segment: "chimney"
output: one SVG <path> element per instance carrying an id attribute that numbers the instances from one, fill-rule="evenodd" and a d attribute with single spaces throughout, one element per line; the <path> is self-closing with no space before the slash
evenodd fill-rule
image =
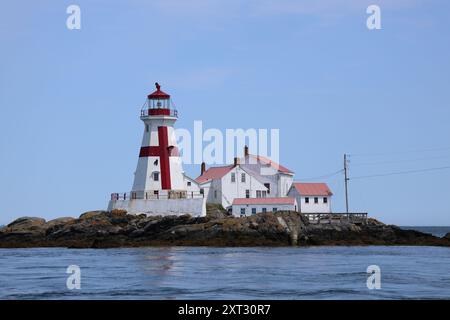
<path id="1" fill-rule="evenodd" d="M 239 163 L 239 159 L 240 158 L 236 157 L 234 159 L 234 167 L 236 167 Z"/>
<path id="2" fill-rule="evenodd" d="M 203 175 L 204 174 L 206 170 L 206 166 L 205 162 L 202 162 L 201 165 L 201 175 Z"/>
<path id="3" fill-rule="evenodd" d="M 249 155 L 249 149 L 247 145 L 244 147 L 244 155 L 245 157 Z"/>

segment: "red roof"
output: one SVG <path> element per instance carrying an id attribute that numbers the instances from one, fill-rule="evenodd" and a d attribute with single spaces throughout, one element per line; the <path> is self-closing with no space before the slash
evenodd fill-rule
<path id="1" fill-rule="evenodd" d="M 221 178 L 225 175 L 232 169 L 234 168 L 233 164 L 228 166 L 216 167 L 211 167 L 204 172 L 203 175 L 199 176 L 194 180 L 198 183 L 203 183 L 213 179 L 217 179 Z"/>
<path id="2" fill-rule="evenodd" d="M 329 188 L 326 183 L 304 183 L 294 182 L 293 185 L 300 195 L 305 196 L 330 196 L 333 194 Z"/>
<path id="3" fill-rule="evenodd" d="M 160 85 L 157 83 L 155 83 L 157 90 L 150 94 L 148 96 L 149 99 L 170 99 L 170 95 L 164 92 L 160 89 Z"/>
<path id="4" fill-rule="evenodd" d="M 253 205 L 264 204 L 289 204 L 294 205 L 295 203 L 295 198 L 287 197 L 267 197 L 265 198 L 235 198 L 233 201 L 232 205 L 248 205 L 255 204 Z"/>
<path id="5" fill-rule="evenodd" d="M 251 154 L 244 158 L 251 157 L 264 164 L 269 165 L 273 168 L 283 173 L 292 174 L 293 174 L 293 172 L 287 168 L 277 163 L 266 157 L 257 155 L 259 156 L 251 155 Z M 247 161 L 244 162 L 247 163 Z"/>

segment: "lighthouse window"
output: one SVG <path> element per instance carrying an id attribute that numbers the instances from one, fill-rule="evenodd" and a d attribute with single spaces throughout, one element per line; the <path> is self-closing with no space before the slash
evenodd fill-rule
<path id="1" fill-rule="evenodd" d="M 235 173 L 231 173 L 231 182 L 233 182 L 233 184 L 236 180 Z"/>
<path id="2" fill-rule="evenodd" d="M 270 194 L 270 183 L 264 183 L 264 185 L 267 189 L 267 193 Z"/>
<path id="3" fill-rule="evenodd" d="M 214 190 L 214 198 L 217 198 L 217 190 Z"/>
<path id="4" fill-rule="evenodd" d="M 191 186 L 191 182 L 189 180 L 187 183 L 187 186 Z"/>
<path id="5" fill-rule="evenodd" d="M 261 191 L 259 190 L 256 191 L 256 196 L 257 198 L 261 198 Z"/>
<path id="6" fill-rule="evenodd" d="M 248 188 L 245 192 L 245 194 L 246 198 L 250 198 L 250 191 Z"/>
<path id="7" fill-rule="evenodd" d="M 147 124 L 146 123 L 145 128 L 146 132 L 149 132 L 149 125 Z"/>
<path id="8" fill-rule="evenodd" d="M 241 176 L 241 182 L 245 183 L 246 181 L 246 177 L 245 173 L 242 173 Z"/>
<path id="9" fill-rule="evenodd" d="M 155 181 L 159 181 L 159 172 L 154 172 L 153 175 L 153 180 Z"/>

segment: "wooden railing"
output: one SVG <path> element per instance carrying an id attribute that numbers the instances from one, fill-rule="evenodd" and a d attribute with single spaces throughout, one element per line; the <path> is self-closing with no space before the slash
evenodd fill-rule
<path id="1" fill-rule="evenodd" d="M 317 223 L 315 224 L 323 223 L 327 223 L 331 224 L 334 223 L 349 222 L 357 224 L 367 224 L 368 213 L 303 213 L 308 218 L 310 223 Z"/>
<path id="2" fill-rule="evenodd" d="M 126 200 L 132 200 L 141 199 L 148 200 L 171 199 L 191 199 L 204 198 L 204 194 L 200 192 L 190 191 L 178 191 L 173 190 L 166 192 L 159 192 L 155 193 L 154 191 L 139 191 L 120 193 L 111 193 L 111 201 Z"/>

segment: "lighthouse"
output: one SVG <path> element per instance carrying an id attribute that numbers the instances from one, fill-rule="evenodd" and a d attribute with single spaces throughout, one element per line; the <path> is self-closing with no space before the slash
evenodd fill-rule
<path id="1" fill-rule="evenodd" d="M 111 194 L 111 199 L 108 206 L 108 210 L 117 209 L 124 209 L 131 213 L 145 213 L 151 215 L 173 215 L 190 214 L 194 216 L 201 216 L 206 214 L 206 201 L 197 182 L 186 175 L 183 170 L 181 157 L 177 144 L 174 125 L 178 118 L 178 113 L 174 106 L 170 95 L 161 90 L 161 86 L 155 82 L 156 90 L 148 95 L 139 115 L 144 125 L 143 135 L 131 192 Z"/>
<path id="2" fill-rule="evenodd" d="M 146 191 L 160 192 L 164 191 L 173 193 L 186 191 L 181 160 L 176 141 L 174 129 L 174 125 L 178 117 L 177 111 L 173 106 L 170 95 L 162 91 L 160 85 L 156 83 L 156 91 L 148 95 L 147 100 L 142 109 L 140 118 L 144 123 L 144 132 L 132 189 L 132 192 L 139 194 Z"/>

